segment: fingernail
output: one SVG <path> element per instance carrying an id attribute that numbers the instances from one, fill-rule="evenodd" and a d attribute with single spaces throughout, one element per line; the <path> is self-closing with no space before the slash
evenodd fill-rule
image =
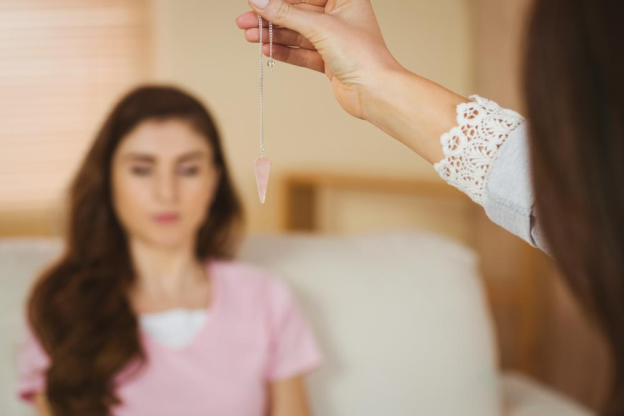
<path id="1" fill-rule="evenodd" d="M 269 4 L 270 0 L 250 0 L 251 3 L 255 6 L 260 9 L 265 9 Z"/>

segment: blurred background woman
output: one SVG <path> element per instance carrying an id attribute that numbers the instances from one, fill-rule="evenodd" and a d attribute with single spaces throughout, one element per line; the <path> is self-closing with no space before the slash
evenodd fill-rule
<path id="1" fill-rule="evenodd" d="M 32 331 L 20 359 L 20 396 L 36 403 L 41 415 L 231 415 L 309 415 L 303 383 L 304 375 L 320 365 L 320 355 L 313 336 L 289 291 L 265 271 L 233 259 L 242 229 L 242 208 L 230 180 L 215 122 L 200 102 L 185 92 L 171 87 L 147 86 L 132 91 L 117 104 L 104 123 L 71 186 L 67 240 L 64 255 L 38 280 L 28 303 L 28 321 Z"/>

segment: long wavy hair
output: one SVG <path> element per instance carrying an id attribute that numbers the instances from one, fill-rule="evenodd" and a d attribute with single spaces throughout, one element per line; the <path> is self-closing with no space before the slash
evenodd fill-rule
<path id="1" fill-rule="evenodd" d="M 65 251 L 61 258 L 40 277 L 31 293 L 28 304 L 28 319 L 34 333 L 50 358 L 51 364 L 46 374 L 46 396 L 54 416 L 108 416 L 113 405 L 119 404 L 114 385 L 115 378 L 125 369 L 138 367 L 145 361 L 137 321 L 129 300 L 129 290 L 136 279 L 126 235 L 115 212 L 111 190 L 111 165 L 115 151 L 123 139 L 143 121 L 172 119 L 185 120 L 203 136 L 213 149 L 214 163 L 222 172 L 213 204 L 207 210 L 206 222 L 199 229 L 196 237 L 195 254 L 197 260 L 233 257 L 243 231 L 243 211 L 226 167 L 218 130 L 210 114 L 198 100 L 177 88 L 164 86 L 144 86 L 129 92 L 113 109 L 106 119 L 72 183 L 69 194 Z"/>
<path id="2" fill-rule="evenodd" d="M 613 375 L 612 391 L 602 414 L 606 416 L 624 416 L 624 0 L 536 0 L 528 33 L 524 75 L 528 113 L 530 122 L 533 173 L 536 195 L 536 209 L 551 252 L 561 269 L 569 285 L 593 320 L 602 331 L 611 351 Z"/>

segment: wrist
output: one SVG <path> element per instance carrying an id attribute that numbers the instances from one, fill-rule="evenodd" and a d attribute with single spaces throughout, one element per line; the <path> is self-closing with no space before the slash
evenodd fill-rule
<path id="1" fill-rule="evenodd" d="M 363 119 L 373 124 L 378 127 L 382 126 L 387 118 L 394 115 L 393 107 L 400 95 L 405 94 L 408 88 L 413 88 L 413 84 L 417 82 L 419 77 L 398 64 L 391 67 L 381 68 L 372 74 L 370 83 L 365 87 L 363 95 L 362 106 Z"/>
<path id="2" fill-rule="evenodd" d="M 468 100 L 435 83 L 417 75 L 400 66 L 395 66 L 377 72 L 374 80 L 370 87 L 366 89 L 362 100 L 363 118 L 393 137 L 432 163 L 440 161 L 444 157 L 440 143 L 440 136 L 456 125 L 456 109 L 457 105 Z"/>

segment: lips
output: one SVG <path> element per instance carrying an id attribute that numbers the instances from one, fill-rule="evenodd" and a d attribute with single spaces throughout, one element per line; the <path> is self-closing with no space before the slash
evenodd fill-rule
<path id="1" fill-rule="evenodd" d="M 154 221 L 158 223 L 164 224 L 173 223 L 178 221 L 180 217 L 179 214 L 175 213 L 161 213 L 163 214 L 158 214 L 153 217 Z"/>

